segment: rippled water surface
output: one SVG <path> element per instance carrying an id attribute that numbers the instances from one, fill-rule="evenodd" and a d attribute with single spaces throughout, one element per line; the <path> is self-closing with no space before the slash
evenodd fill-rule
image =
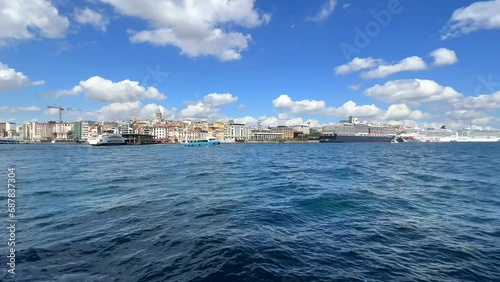
<path id="1" fill-rule="evenodd" d="M 211 148 L 185 148 L 174 145 L 91 147 L 84 145 L 0 145 L 1 169 L 1 216 L 7 220 L 7 167 L 16 166 L 17 187 L 16 270 L 15 281 L 299 281 L 375 280 L 380 281 L 498 281 L 500 274 L 500 144 L 435 144 L 406 143 L 400 144 L 229 144 Z M 2 270 L 0 280 L 12 279 L 6 268 L 8 231 L 3 219 L 0 232 Z"/>

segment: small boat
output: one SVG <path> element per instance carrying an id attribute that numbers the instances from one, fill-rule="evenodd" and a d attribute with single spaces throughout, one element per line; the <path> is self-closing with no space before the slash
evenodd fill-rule
<path id="1" fill-rule="evenodd" d="M 94 146 L 115 145 L 125 145 L 126 141 L 124 137 L 120 134 L 109 133 L 105 133 L 105 134 L 98 135 L 97 137 L 90 137 L 88 140 L 88 144 Z"/>
<path id="2" fill-rule="evenodd" d="M 181 145 L 185 147 L 193 147 L 212 146 L 219 146 L 221 142 L 215 138 L 205 138 L 207 139 L 203 139 L 187 140 L 182 142 Z"/>

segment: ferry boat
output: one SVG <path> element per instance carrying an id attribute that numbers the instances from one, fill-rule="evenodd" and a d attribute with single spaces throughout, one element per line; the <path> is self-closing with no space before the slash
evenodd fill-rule
<path id="1" fill-rule="evenodd" d="M 215 138 L 205 138 L 207 139 L 203 139 L 187 140 L 182 142 L 181 145 L 185 147 L 192 147 L 211 146 L 219 146 L 221 142 Z"/>
<path id="2" fill-rule="evenodd" d="M 109 133 L 105 133 L 105 134 L 98 135 L 97 137 L 90 137 L 87 141 L 89 145 L 95 146 L 114 145 L 125 145 L 126 141 L 124 137 L 120 134 Z"/>
<path id="3" fill-rule="evenodd" d="M 0 138 L 0 144 L 19 144 L 20 142 L 21 141 L 16 139 L 10 138 Z"/>

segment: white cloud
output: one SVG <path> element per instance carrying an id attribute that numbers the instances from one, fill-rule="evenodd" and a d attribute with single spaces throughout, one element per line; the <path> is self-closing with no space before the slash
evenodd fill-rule
<path id="1" fill-rule="evenodd" d="M 375 67 L 383 63 L 383 60 L 379 59 L 375 59 L 371 57 L 366 58 L 362 58 L 356 57 L 350 62 L 346 64 L 339 66 L 335 68 L 335 73 L 338 75 L 344 75 L 350 73 L 359 71 L 365 69 L 370 69 Z"/>
<path id="2" fill-rule="evenodd" d="M 319 126 L 319 121 L 312 119 L 305 120 L 300 117 L 289 117 L 283 116 L 277 115 L 279 116 L 262 116 L 258 118 L 259 119 L 249 116 L 245 116 L 247 117 L 232 119 L 236 122 L 245 124 L 251 126 L 257 126 L 259 121 L 260 121 L 262 129 L 263 128 L 281 126 L 287 126 L 306 125 L 309 121 L 311 126 Z"/>
<path id="3" fill-rule="evenodd" d="M 238 99 L 238 97 L 231 95 L 233 94 L 228 93 L 222 94 L 216 93 L 212 93 L 207 95 L 204 97 L 204 102 L 211 105 L 212 106 L 220 106 L 227 105 L 233 103 L 235 103 Z"/>
<path id="4" fill-rule="evenodd" d="M 274 107 L 280 109 L 285 109 L 290 110 L 291 113 L 298 114 L 312 114 L 317 112 L 326 108 L 326 105 L 324 101 L 313 100 L 309 100 L 293 101 L 287 94 L 281 95 L 272 102 Z"/>
<path id="5" fill-rule="evenodd" d="M 138 81 L 124 80 L 119 82 L 115 82 L 103 78 L 99 76 L 94 76 L 84 81 L 80 81 L 79 85 L 75 86 L 70 90 L 62 90 L 55 92 L 55 96 L 72 95 L 77 95 L 80 93 L 84 93 L 86 99 L 104 102 L 128 102 L 149 99 L 161 100 L 166 99 L 166 96 L 153 87 L 146 87 L 139 85 Z"/>
<path id="6" fill-rule="evenodd" d="M 34 112 L 42 110 L 40 108 L 36 106 L 22 107 L 1 106 L 0 106 L 0 114 L 13 114 L 23 112 Z"/>
<path id="7" fill-rule="evenodd" d="M 203 119 L 207 118 L 207 119 L 217 113 L 218 109 L 214 108 L 213 108 L 209 105 L 199 102 L 200 103 L 187 105 L 187 107 L 180 112 L 181 117 L 188 118 L 199 119 Z"/>
<path id="8" fill-rule="evenodd" d="M 458 62 L 458 59 L 455 52 L 446 48 L 440 48 L 434 51 L 430 54 L 433 58 L 434 56 L 434 61 L 433 65 L 436 66 L 450 65 L 454 64 Z"/>
<path id="9" fill-rule="evenodd" d="M 446 100 L 452 102 L 464 96 L 448 86 L 442 86 L 432 80 L 414 79 L 408 79 L 406 80 L 397 80 L 389 81 L 383 85 L 376 85 L 364 91 L 366 95 L 377 99 L 387 103 L 403 103 L 411 105 L 416 105 L 424 103 L 442 101 Z"/>
<path id="10" fill-rule="evenodd" d="M 86 7 L 82 9 L 80 8 L 75 8 L 74 15 L 76 23 L 77 22 L 81 24 L 88 24 L 92 26 L 105 32 L 107 27 L 110 21 L 106 18 L 100 13 Z"/>
<path id="11" fill-rule="evenodd" d="M 425 113 L 419 110 L 412 111 L 407 105 L 403 104 L 394 104 L 389 106 L 387 110 L 384 114 L 383 116 L 383 120 L 399 121 L 404 120 L 415 120 L 428 119 L 433 118 L 433 114 Z"/>
<path id="12" fill-rule="evenodd" d="M 491 125 L 495 121 L 495 117 L 487 116 L 485 112 L 474 110 L 461 110 L 454 110 L 446 112 L 446 118 L 445 122 L 449 127 L 457 129 L 463 128 L 464 126 L 477 125 L 482 126 Z"/>
<path id="13" fill-rule="evenodd" d="M 358 84 L 356 85 L 349 85 L 348 88 L 350 91 L 355 91 L 359 90 L 361 86 Z"/>
<path id="14" fill-rule="evenodd" d="M 270 118 L 267 122 L 275 124 L 280 122 L 287 125 L 283 120 L 288 120 L 290 123 L 303 124 L 307 122 L 299 122 L 302 118 L 290 116 L 287 114 L 313 114 L 323 116 L 328 116 L 346 118 L 349 116 L 356 116 L 362 118 L 366 118 L 372 121 L 399 123 L 404 122 L 408 124 L 411 123 L 415 124 L 415 120 L 424 120 L 436 117 L 429 113 L 424 112 L 420 110 L 412 110 L 405 104 L 395 104 L 391 105 L 385 110 L 373 104 L 367 105 L 359 105 L 355 102 L 351 100 L 338 107 L 325 106 L 324 101 L 307 100 L 298 101 L 294 101 L 286 95 L 282 95 L 273 101 L 273 105 L 278 108 L 290 110 L 284 115 Z M 316 106 L 313 111 L 311 108 L 301 106 L 305 103 L 310 101 L 314 101 Z"/>
<path id="15" fill-rule="evenodd" d="M 429 68 L 426 62 L 420 56 L 410 56 L 394 64 L 388 64 L 382 59 L 375 59 L 371 57 L 365 58 L 361 58 L 357 57 L 348 63 L 335 68 L 335 73 L 338 75 L 342 75 L 363 70 L 369 70 L 361 73 L 361 77 L 365 79 L 370 79 L 383 78 L 396 73 L 407 71 L 421 71 L 426 70 Z M 434 59 L 433 66 L 439 66 L 450 65 L 459 62 L 455 52 L 445 48 L 441 48 L 436 50 L 435 50 L 430 54 Z"/>
<path id="16" fill-rule="evenodd" d="M 343 9 L 349 9 L 347 8 L 351 7 L 351 3 L 347 3 L 343 5 Z"/>
<path id="17" fill-rule="evenodd" d="M 316 15 L 312 17 L 308 17 L 308 21 L 309 20 L 317 22 L 322 22 L 328 19 L 335 9 L 337 4 L 337 0 L 327 0 L 327 2 L 323 4 L 323 5 Z"/>
<path id="18" fill-rule="evenodd" d="M 173 45 L 181 49 L 181 53 L 193 57 L 209 55 L 214 56 L 223 61 L 240 60 L 242 51 L 246 50 L 251 39 L 251 35 L 235 31 L 236 26 L 251 28 L 267 24 L 271 18 L 270 14 L 259 12 L 254 6 L 255 0 L 211 0 L 201 1 L 179 0 L 153 0 L 133 1 L 111 0 L 99 0 L 102 2 L 110 4 L 114 7 L 115 11 L 123 15 L 139 18 L 148 22 L 150 29 L 141 31 L 129 30 L 130 40 L 136 43 L 149 43 L 161 46 Z"/>
<path id="19" fill-rule="evenodd" d="M 37 36 L 47 38 L 61 38 L 65 36 L 69 23 L 67 18 L 60 15 L 57 9 L 52 5 L 51 1 L 43 0 L 17 0 L 13 1 L 3 0 L 0 3 L 0 46 L 7 44 L 9 40 L 26 40 L 36 38 Z"/>
<path id="20" fill-rule="evenodd" d="M 236 102 L 239 98 L 229 93 L 220 94 L 218 93 L 211 93 L 203 97 L 203 101 L 196 102 L 186 101 L 187 107 L 179 112 L 182 118 L 199 119 L 204 119 L 217 120 L 223 117 L 219 112 L 222 107 Z"/>
<path id="21" fill-rule="evenodd" d="M 358 106 L 355 102 L 351 101 L 346 102 L 346 103 L 338 108 L 332 107 L 327 107 L 325 102 L 321 100 L 309 100 L 293 101 L 288 95 L 284 94 L 273 100 L 273 106 L 278 109 L 287 110 L 292 114 L 312 114 L 328 116 L 346 117 L 350 115 L 363 116 L 373 116 L 379 113 L 381 110 L 374 105 L 366 105 Z"/>
<path id="22" fill-rule="evenodd" d="M 458 109 L 477 110 L 489 110 L 500 109 L 500 91 L 497 92 L 490 95 L 486 95 L 472 96 L 464 97 L 455 103 L 454 107 Z"/>
<path id="23" fill-rule="evenodd" d="M 362 78 L 367 79 L 383 78 L 393 74 L 405 71 L 414 71 L 427 70 L 427 65 L 421 58 L 417 56 L 413 56 L 404 59 L 397 63 L 392 65 L 380 65 L 375 69 L 362 73 L 361 76 Z"/>
<path id="24" fill-rule="evenodd" d="M 383 111 L 374 104 L 368 105 L 357 105 L 354 101 L 350 100 L 341 106 L 337 108 L 327 108 L 326 111 L 327 114 L 332 116 L 341 117 L 355 116 L 362 117 L 373 117 L 379 115 Z"/>
<path id="25" fill-rule="evenodd" d="M 16 70 L 8 67 L 9 66 L 0 62 L 0 92 L 3 92 L 23 89 L 23 88 L 31 86 L 41 85 L 45 83 L 44 81 L 32 81 L 25 75 L 21 72 L 16 72 Z"/>
<path id="26" fill-rule="evenodd" d="M 250 116 L 247 116 L 238 118 L 231 119 L 236 123 L 250 125 L 256 125 L 258 123 L 258 119 L 255 118 Z"/>
<path id="27" fill-rule="evenodd" d="M 128 120 L 135 116 L 138 119 L 154 119 L 156 112 L 158 108 L 162 111 L 163 117 L 167 119 L 172 119 L 175 115 L 175 109 L 169 110 L 162 106 L 153 103 L 143 106 L 141 102 L 136 101 L 132 102 L 112 103 L 101 108 L 98 113 L 87 113 L 87 115 L 97 116 L 97 119 L 101 121 L 107 121 Z"/>
<path id="28" fill-rule="evenodd" d="M 476 2 L 466 7 L 460 8 L 454 11 L 446 27 L 443 29 L 441 39 L 444 40 L 484 29 L 495 29 L 500 28 L 500 0 L 496 0 L 492 1 L 488 1 Z"/>

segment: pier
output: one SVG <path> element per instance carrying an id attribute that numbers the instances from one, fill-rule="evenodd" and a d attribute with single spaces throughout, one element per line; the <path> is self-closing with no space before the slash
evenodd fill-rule
<path id="1" fill-rule="evenodd" d="M 156 144 L 158 143 L 154 140 L 154 136 L 146 134 L 122 134 L 122 135 L 126 140 L 126 144 L 129 145 L 143 145 L 152 144 Z"/>

